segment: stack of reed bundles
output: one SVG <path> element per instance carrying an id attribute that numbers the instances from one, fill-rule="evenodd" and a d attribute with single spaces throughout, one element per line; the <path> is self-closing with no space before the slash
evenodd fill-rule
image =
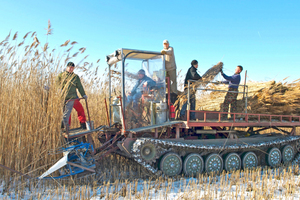
<path id="1" fill-rule="evenodd" d="M 299 79 L 290 83 L 284 82 L 286 83 L 272 81 L 266 82 L 248 82 L 248 95 L 247 112 L 250 113 L 263 114 L 286 115 L 300 115 L 300 84 Z M 222 104 L 225 98 L 226 92 L 204 92 L 197 96 L 197 109 L 202 110 L 219 111 Z M 239 94 L 237 99 L 238 108 L 238 112 L 245 112 L 245 96 L 243 99 L 243 94 Z M 227 90 L 227 86 L 223 84 L 218 85 L 209 85 L 208 87 L 213 89 L 220 90 Z M 239 90 L 241 93 L 244 89 L 240 86 Z"/>

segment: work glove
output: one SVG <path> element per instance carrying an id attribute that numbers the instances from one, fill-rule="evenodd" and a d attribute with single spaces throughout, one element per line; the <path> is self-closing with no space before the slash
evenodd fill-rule
<path id="1" fill-rule="evenodd" d="M 163 50 L 162 49 L 161 54 L 166 54 L 166 52 L 167 51 Z"/>
<path id="2" fill-rule="evenodd" d="M 45 85 L 44 88 L 44 90 L 49 91 L 50 87 Z"/>
<path id="3" fill-rule="evenodd" d="M 88 97 L 87 96 L 87 95 L 84 95 L 83 97 L 86 101 Z"/>
<path id="4" fill-rule="evenodd" d="M 222 76 L 224 73 L 222 68 L 221 71 Z"/>

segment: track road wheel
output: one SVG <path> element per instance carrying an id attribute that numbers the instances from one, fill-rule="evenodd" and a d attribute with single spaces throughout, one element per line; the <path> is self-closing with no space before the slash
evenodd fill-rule
<path id="1" fill-rule="evenodd" d="M 280 165 L 281 161 L 281 153 L 279 149 L 275 147 L 273 148 L 272 148 L 268 151 L 267 158 L 268 165 L 272 167 L 276 167 L 276 166 Z"/>
<path id="2" fill-rule="evenodd" d="M 215 153 L 210 154 L 206 159 L 205 164 L 205 169 L 207 173 L 218 173 L 222 171 L 223 169 L 223 160 L 221 156 Z"/>
<path id="3" fill-rule="evenodd" d="M 240 156 L 236 153 L 231 153 L 227 155 L 224 162 L 224 166 L 226 171 L 230 171 L 239 170 L 241 167 L 241 160 Z"/>
<path id="4" fill-rule="evenodd" d="M 191 153 L 184 159 L 183 170 L 186 175 L 190 176 L 195 175 L 199 173 L 202 173 L 204 167 L 204 163 L 203 159 L 199 154 L 195 153 Z"/>
<path id="5" fill-rule="evenodd" d="M 286 145 L 282 150 L 282 160 L 285 164 L 291 162 L 292 162 L 292 161 L 294 158 L 295 153 L 294 152 L 294 148 L 290 145 Z"/>
<path id="6" fill-rule="evenodd" d="M 162 158 L 160 162 L 160 168 L 166 176 L 175 176 L 180 174 L 182 170 L 182 161 L 181 157 L 177 154 L 172 152 L 168 152 L 170 153 L 165 154 Z"/>
<path id="7" fill-rule="evenodd" d="M 156 159 L 155 158 L 157 154 L 156 148 L 154 144 L 150 143 L 146 143 L 142 145 L 141 149 L 140 153 L 141 151 L 141 157 L 147 162 L 151 162 Z"/>
<path id="8" fill-rule="evenodd" d="M 258 164 L 258 159 L 255 153 L 253 152 L 247 152 L 243 157 L 242 161 L 243 169 L 250 168 L 248 169 L 256 168 Z"/>

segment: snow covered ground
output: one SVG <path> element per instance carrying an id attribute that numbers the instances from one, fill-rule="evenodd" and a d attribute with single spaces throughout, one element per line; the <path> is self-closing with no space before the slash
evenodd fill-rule
<path id="1" fill-rule="evenodd" d="M 8 192 L 4 191 L 4 181 L 0 185 L 0 198 L 3 199 L 89 199 L 93 200 L 116 199 L 188 199 L 253 199 L 300 199 L 300 170 L 297 168 L 288 170 L 278 169 L 258 170 L 247 172 L 234 172 L 230 174 L 224 173 L 218 176 L 211 176 L 201 175 L 196 178 L 165 178 L 161 177 L 154 180 L 147 180 L 123 181 L 92 186 L 88 185 L 64 186 L 54 180 L 51 186 L 40 184 L 35 184 L 30 187 L 26 187 L 22 190 L 12 189 Z"/>
<path id="2" fill-rule="evenodd" d="M 160 183 L 156 181 L 146 182 L 140 182 L 137 187 L 137 191 L 136 193 L 133 185 L 127 185 L 127 193 L 126 197 L 123 193 L 116 193 L 113 186 L 108 192 L 98 194 L 98 196 L 91 198 L 92 200 L 113 199 L 171 199 L 227 199 L 296 199 L 300 200 L 300 175 L 292 175 L 289 173 L 283 173 L 279 176 L 275 174 L 277 172 L 273 171 L 264 173 L 257 171 L 256 174 L 252 174 L 251 177 L 247 176 L 243 173 L 237 174 L 237 173 L 226 175 L 217 176 L 212 178 L 203 177 L 197 178 L 182 178 L 181 180 L 173 182 L 171 179 Z"/>

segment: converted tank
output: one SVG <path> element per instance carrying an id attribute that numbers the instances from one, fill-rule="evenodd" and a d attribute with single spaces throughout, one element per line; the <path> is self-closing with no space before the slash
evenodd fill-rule
<path id="1" fill-rule="evenodd" d="M 168 77 L 165 82 L 164 56 L 159 52 L 155 52 L 126 49 L 119 49 L 114 53 L 107 56 L 107 61 L 111 73 L 113 64 L 120 70 L 121 85 L 114 85 L 113 78 L 110 73 L 110 91 L 118 87 L 121 92 L 122 110 L 123 123 L 121 124 L 123 139 L 116 142 L 117 152 L 122 155 L 133 159 L 153 173 L 162 173 L 169 176 L 174 176 L 182 173 L 189 175 L 205 172 L 220 172 L 224 170 L 229 171 L 260 166 L 268 166 L 275 167 L 283 163 L 287 164 L 293 161 L 299 150 L 300 136 L 295 135 L 295 128 L 300 125 L 300 116 L 253 114 L 247 113 L 247 85 L 239 85 L 239 93 L 245 93 L 245 108 L 243 113 L 231 113 L 231 119 L 223 119 L 222 116 L 230 114 L 222 112 L 189 109 L 189 98 L 186 120 L 175 120 L 171 118 L 170 109 L 172 105 L 170 92 L 167 88 L 169 84 Z M 142 94 L 137 109 L 132 109 L 126 102 L 131 89 L 137 80 L 136 74 L 139 69 L 144 69 L 147 76 L 156 81 L 157 85 Z M 167 105 L 165 121 L 154 119 L 158 112 L 162 115 L 159 106 L 162 102 Z M 278 133 L 260 134 L 268 129 L 275 129 Z M 190 120 L 191 112 L 195 112 L 196 120 Z M 103 133 L 110 135 L 110 127 Z M 192 86 L 193 82 L 190 81 L 188 91 Z M 199 87 L 196 89 L 201 90 L 206 89 Z M 109 103 L 112 97 L 110 92 Z M 109 125 L 114 126 L 112 121 Z M 110 114 L 112 109 L 108 109 Z"/>
<path id="2" fill-rule="evenodd" d="M 245 97 L 245 110 L 240 113 L 234 113 L 200 110 L 190 110 L 190 101 L 188 93 L 191 89 L 204 90 L 209 90 L 200 86 L 216 83 L 212 82 L 189 82 L 187 90 L 187 112 L 185 120 L 175 120 L 173 111 L 174 95 L 170 93 L 170 81 L 165 75 L 165 57 L 159 52 L 136 50 L 122 48 L 107 56 L 106 60 L 109 67 L 109 96 L 107 106 L 107 125 L 101 126 L 87 130 L 74 129 L 67 132 L 64 136 L 68 141 L 79 142 L 78 138 L 87 137 L 88 143 L 81 143 L 67 147 L 63 158 L 40 177 L 44 178 L 54 171 L 63 167 L 67 169 L 69 175 L 85 172 L 96 172 L 94 162 L 113 152 L 134 160 L 153 173 L 174 176 L 184 173 L 189 176 L 204 172 L 211 173 L 218 173 L 224 170 L 228 171 L 265 166 L 276 167 L 283 163 L 299 162 L 300 136 L 295 134 L 296 127 L 300 126 L 300 116 L 284 115 L 253 114 L 247 113 L 247 99 L 248 89 L 247 85 L 239 85 L 239 93 L 243 93 Z M 144 76 L 148 76 L 149 84 L 142 85 L 139 89 L 140 94 L 133 97 L 135 93 L 133 87 L 139 87 L 142 82 L 138 72 L 142 69 Z M 91 134 L 96 133 L 101 145 L 100 147 L 95 147 Z M 218 64 L 205 73 L 202 77 L 214 77 L 211 72 L 219 68 Z M 196 120 L 190 120 L 190 115 L 193 111 L 196 116 Z M 264 133 L 268 128 L 275 131 L 268 134 Z M 231 118 L 223 118 L 222 116 L 231 114 Z M 227 90 L 219 90 L 219 92 L 227 92 Z M 57 178 L 67 176 L 63 175 Z"/>

